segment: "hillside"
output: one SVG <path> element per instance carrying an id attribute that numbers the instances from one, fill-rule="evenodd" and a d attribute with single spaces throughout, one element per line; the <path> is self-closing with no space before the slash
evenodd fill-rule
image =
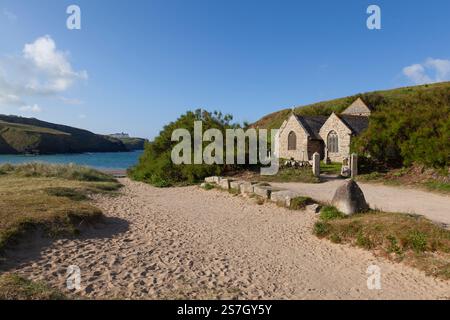
<path id="1" fill-rule="evenodd" d="M 51 123 L 32 118 L 27 118 L 15 116 L 0 115 L 0 154 L 19 154 L 34 153 L 43 154 L 66 153 L 99 152 L 110 152 L 129 151 L 126 145 L 120 140 L 96 134 L 89 131 L 68 126 Z"/>
<path id="2" fill-rule="evenodd" d="M 300 115 L 329 115 L 333 112 L 340 113 L 355 100 L 360 97 L 370 106 L 376 110 L 379 106 L 384 105 L 388 107 L 396 105 L 398 103 L 406 102 L 418 98 L 422 95 L 433 95 L 447 97 L 441 93 L 450 92 L 450 82 L 444 82 L 440 83 L 407 87 L 381 91 L 375 91 L 326 101 L 316 103 L 304 106 L 295 107 L 294 113 Z M 252 124 L 252 127 L 259 128 L 264 128 L 271 129 L 280 127 L 284 120 L 288 118 L 291 113 L 291 109 L 284 109 L 265 116 Z M 441 104 L 448 105 L 448 101 L 444 98 Z"/>

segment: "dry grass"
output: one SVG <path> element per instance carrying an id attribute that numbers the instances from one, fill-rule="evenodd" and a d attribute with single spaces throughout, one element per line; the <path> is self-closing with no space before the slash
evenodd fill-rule
<path id="1" fill-rule="evenodd" d="M 111 193 L 119 188 L 120 184 L 111 177 L 91 169 L 74 166 L 60 166 L 37 164 L 31 165 L 9 166 L 1 166 L 0 185 L 0 250 L 6 245 L 15 240 L 32 228 L 41 227 L 49 236 L 56 236 L 64 234 L 74 234 L 78 232 L 77 225 L 94 220 L 101 216 L 101 211 L 88 203 L 89 194 L 96 193 Z"/>
<path id="2" fill-rule="evenodd" d="M 321 212 L 321 220 L 314 225 L 314 233 L 321 238 L 326 238 L 336 243 L 347 243 L 367 249 L 395 261 L 400 261 L 424 271 L 428 274 L 450 280 L 450 231 L 443 228 L 420 216 L 397 213 L 390 213 L 374 211 L 349 217 L 344 217 L 327 207 Z"/>
<path id="3" fill-rule="evenodd" d="M 41 282 L 33 282 L 17 275 L 9 273 L 6 273 L 0 276 L 0 300 L 63 300 L 67 298 L 65 295 L 60 292 L 49 287 Z"/>

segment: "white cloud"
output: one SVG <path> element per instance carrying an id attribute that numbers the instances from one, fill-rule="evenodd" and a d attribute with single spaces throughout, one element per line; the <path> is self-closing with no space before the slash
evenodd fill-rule
<path id="1" fill-rule="evenodd" d="M 420 64 L 414 64 L 403 68 L 403 74 L 411 81 L 416 84 L 421 84 L 439 82 L 450 80 L 450 60 L 428 58 L 424 63 Z"/>
<path id="2" fill-rule="evenodd" d="M 43 110 L 36 104 L 32 105 L 26 105 L 19 108 L 20 111 L 34 113 L 39 113 Z"/>
<path id="3" fill-rule="evenodd" d="M 0 105 L 26 106 L 30 104 L 23 101 L 35 97 L 57 96 L 69 90 L 77 81 L 85 80 L 89 77 L 85 70 L 79 71 L 74 70 L 68 59 L 68 54 L 57 49 L 55 41 L 47 35 L 36 39 L 34 42 L 25 45 L 20 56 L 7 56 L 0 58 Z M 73 99 L 66 102 L 79 102 Z"/>
<path id="4" fill-rule="evenodd" d="M 13 22 L 17 20 L 17 15 L 16 15 L 12 12 L 9 10 L 5 8 L 3 10 L 3 14 L 9 21 Z"/>

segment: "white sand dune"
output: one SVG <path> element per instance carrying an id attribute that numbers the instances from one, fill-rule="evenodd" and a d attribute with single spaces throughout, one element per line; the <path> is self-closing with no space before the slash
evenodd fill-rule
<path id="1" fill-rule="evenodd" d="M 102 209 L 109 220 L 105 225 L 87 230 L 81 238 L 70 240 L 58 240 L 40 251 L 34 260 L 23 262 L 17 271 L 33 279 L 42 279 L 64 291 L 66 270 L 69 265 L 78 265 L 81 269 L 81 295 L 96 298 L 171 299 L 178 298 L 196 299 L 201 298 L 298 299 L 426 299 L 450 297 L 450 282 L 434 279 L 417 270 L 376 257 L 364 250 L 336 244 L 312 236 L 312 226 L 316 218 L 312 213 L 286 210 L 271 204 L 258 205 L 251 200 L 215 190 L 207 191 L 194 187 L 160 189 L 123 179 L 123 195 L 113 198 L 103 196 L 96 198 L 95 204 Z M 374 263 L 381 268 L 382 290 L 368 290 L 366 268 Z M 31 248 L 23 248 L 11 257 L 18 264 Z"/>

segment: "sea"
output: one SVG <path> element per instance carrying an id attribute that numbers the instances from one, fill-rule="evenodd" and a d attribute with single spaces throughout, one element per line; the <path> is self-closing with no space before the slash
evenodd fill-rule
<path id="1" fill-rule="evenodd" d="M 104 171 L 123 171 L 135 165 L 138 161 L 143 152 L 142 150 L 137 150 L 139 151 L 125 152 L 88 153 L 76 154 L 35 155 L 0 155 L 0 165 L 8 163 L 11 164 L 19 164 L 35 162 L 59 164 L 69 164 L 71 163 L 90 167 Z"/>

